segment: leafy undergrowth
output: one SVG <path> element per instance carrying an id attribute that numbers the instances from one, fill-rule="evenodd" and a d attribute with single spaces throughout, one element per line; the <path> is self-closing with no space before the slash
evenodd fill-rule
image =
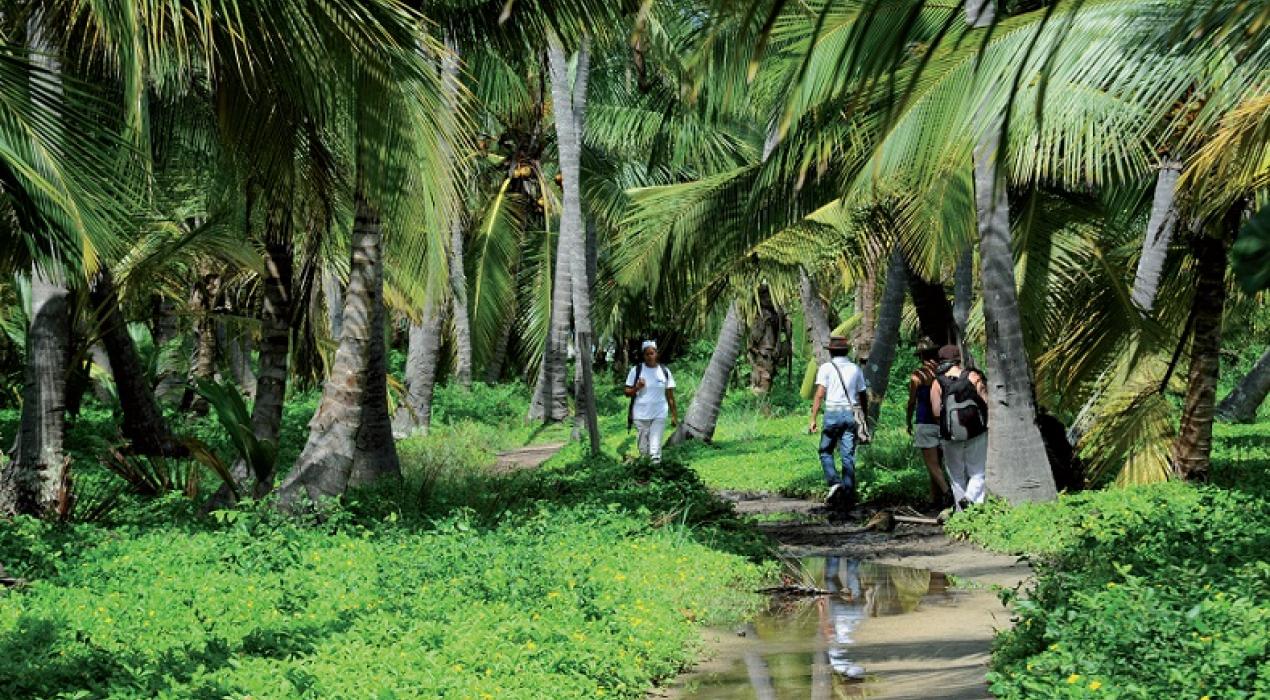
<path id="1" fill-rule="evenodd" d="M 998 502 L 954 517 L 947 530 L 998 551 L 1035 555 L 1038 573 L 1035 587 L 1024 596 L 1008 595 L 1019 618 L 1014 628 L 999 635 L 990 681 L 993 692 L 1001 698 L 1258 698 L 1270 696 L 1270 565 L 1264 558 L 1270 547 L 1270 504 L 1263 491 L 1168 483 L 1063 496 L 1055 503 L 1010 508 Z M 1234 472 L 1263 484 L 1270 460 L 1241 460 L 1229 441 L 1233 435 L 1261 435 L 1260 450 L 1270 441 L 1270 423 L 1256 428 L 1220 431 L 1213 476 L 1226 480 Z"/>
<path id="2" fill-rule="evenodd" d="M 620 463 L 608 456 L 582 460 L 574 447 L 544 469 L 497 477 L 485 471 L 500 440 L 488 429 L 460 423 L 402 443 L 404 484 L 354 495 L 347 506 L 318 523 L 282 519 L 265 505 L 221 512 L 211 521 L 192 518 L 193 504 L 177 496 L 148 506 L 147 518 L 123 509 L 111 525 L 53 524 L 21 518 L 0 530 L 0 561 L 31 584 L 0 596 L 0 697 L 216 698 L 277 697 L 460 697 L 464 698 L 641 697 L 651 684 L 687 665 L 697 654 L 698 625 L 738 619 L 761 601 L 751 592 L 769 572 L 751 561 L 763 548 L 681 464 Z"/>

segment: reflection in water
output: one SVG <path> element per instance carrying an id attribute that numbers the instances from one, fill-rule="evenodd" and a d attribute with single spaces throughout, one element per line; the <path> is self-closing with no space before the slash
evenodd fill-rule
<path id="1" fill-rule="evenodd" d="M 866 696 L 865 669 L 852 661 L 853 635 L 858 628 L 872 618 L 919 612 L 922 605 L 948 604 L 953 600 L 945 575 L 924 570 L 890 566 L 835 557 L 806 558 L 793 563 L 795 576 L 806 584 L 828 591 L 832 594 L 813 598 L 775 598 L 768 610 L 747 626 L 744 650 L 727 671 L 691 680 L 687 698 L 751 698 L 763 700 L 854 698 Z"/>

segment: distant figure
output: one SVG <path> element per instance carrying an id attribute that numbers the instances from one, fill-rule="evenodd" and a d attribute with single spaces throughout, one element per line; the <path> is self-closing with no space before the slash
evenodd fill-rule
<path id="1" fill-rule="evenodd" d="M 832 337 L 827 347 L 831 360 L 822 364 L 817 372 L 816 385 L 808 433 L 816 433 L 817 419 L 822 402 L 826 408 L 819 449 L 819 458 L 830 489 L 825 501 L 832 507 L 848 511 L 855 501 L 856 487 L 854 470 L 855 462 L 854 451 L 858 441 L 869 442 L 868 427 L 863 418 L 867 413 L 868 404 L 867 387 L 861 369 L 847 357 L 850 346 L 846 337 Z M 835 468 L 834 459 L 835 447 L 840 455 L 842 467 L 841 475 Z"/>
<path id="2" fill-rule="evenodd" d="M 660 462 L 663 435 L 668 415 L 672 425 L 677 424 L 677 408 L 674 395 L 675 381 L 670 369 L 659 363 L 657 347 L 655 341 L 647 340 L 642 345 L 643 362 L 638 363 L 629 371 L 624 392 L 632 400 L 628 409 L 628 425 L 632 423 L 638 428 L 638 447 L 641 455 L 651 458 L 653 462 Z"/>
<path id="3" fill-rule="evenodd" d="M 909 397 L 906 410 L 907 429 L 922 457 L 929 474 L 930 498 L 929 509 L 938 510 L 952 505 L 952 495 L 946 480 L 941 462 L 940 442 L 941 438 L 938 421 L 932 409 L 930 396 L 939 363 L 937 347 L 921 348 L 915 353 L 923 364 L 909 376 Z"/>
<path id="4" fill-rule="evenodd" d="M 940 426 L 944 459 L 948 472 L 955 506 L 959 511 L 972 504 L 981 504 L 986 498 L 985 474 L 987 451 L 987 431 L 988 409 L 986 401 L 987 391 L 983 375 L 976 369 L 963 369 L 960 365 L 960 349 L 955 345 L 946 345 L 940 348 L 938 355 L 940 363 L 936 370 L 936 382 L 931 388 L 930 396 L 931 408 Z"/>

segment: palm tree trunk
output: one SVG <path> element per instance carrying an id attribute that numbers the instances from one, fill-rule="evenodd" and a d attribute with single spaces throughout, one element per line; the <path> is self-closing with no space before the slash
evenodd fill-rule
<path id="1" fill-rule="evenodd" d="M 558 37 L 551 33 L 548 50 L 554 118 L 556 129 L 563 197 L 558 258 L 568 257 L 576 357 L 576 382 L 578 423 L 587 427 L 592 453 L 598 453 L 600 445 L 594 390 L 591 380 L 591 349 L 593 342 L 590 308 L 590 286 L 587 238 L 588 234 L 582 214 L 580 157 L 585 126 L 590 53 L 586 38 L 578 49 L 573 84 L 569 83 L 568 61 Z"/>
<path id="2" fill-rule="evenodd" d="M 342 335 L 316 413 L 311 421 L 309 438 L 293 469 L 279 487 L 279 505 L 291 511 L 301 507 L 305 498 L 314 503 L 323 498 L 343 495 L 350 484 L 362 436 L 368 396 L 384 397 L 372 389 L 371 383 L 387 384 L 384 375 L 373 376 L 375 345 L 383 349 L 382 235 L 378 217 L 359 196 L 351 240 L 352 258 L 342 317 Z M 385 451 L 390 452 L 395 466 L 395 447 L 389 434 Z"/>
<path id="3" fill-rule="evenodd" d="M 468 302 L 464 249 L 464 230 L 463 217 L 457 215 L 452 224 L 449 273 L 451 306 L 450 315 L 454 333 L 455 353 L 454 380 L 465 389 L 471 388 L 472 379 L 472 338 Z M 459 110 L 458 96 L 460 85 L 457 43 L 448 34 L 444 40 L 448 50 L 442 60 L 443 81 L 449 106 L 454 110 Z"/>
<path id="4" fill-rule="evenodd" d="M 199 276 L 191 296 L 191 309 L 195 318 L 195 348 L 190 370 L 190 383 L 196 385 L 201 381 L 215 381 L 218 348 L 216 335 L 216 322 L 214 311 L 219 293 L 220 275 L 211 271 L 203 271 Z M 190 409 L 198 415 L 205 415 L 208 410 L 208 403 L 200 395 L 194 394 Z"/>
<path id="5" fill-rule="evenodd" d="M 759 307 L 759 317 L 751 329 L 748 346 L 748 354 L 751 365 L 750 389 L 754 392 L 764 394 L 770 392 L 775 375 L 779 368 L 780 337 L 784 324 L 784 314 L 773 302 L 769 288 L 764 284 L 758 289 Z"/>
<path id="6" fill-rule="evenodd" d="M 1225 299 L 1226 246 L 1222 237 L 1200 234 L 1191 246 L 1197 262 L 1196 270 L 1197 284 L 1192 304 L 1192 335 L 1188 383 L 1178 435 L 1174 443 L 1172 455 L 1174 471 L 1183 479 L 1201 481 L 1208 480 L 1220 358 L 1221 330 Z M 1219 235 L 1238 230 L 1243 203 L 1230 209 L 1224 218 L 1225 229 Z"/>
<path id="7" fill-rule="evenodd" d="M 1239 423 L 1250 423 L 1255 420 L 1258 409 L 1270 392 L 1270 348 L 1268 348 L 1249 372 L 1239 381 L 1231 392 L 1219 405 L 1217 412 L 1222 419 Z"/>
<path id="8" fill-rule="evenodd" d="M 19 433 L 13 456 L 0 480 L 0 513 L 42 515 L 52 510 L 55 505 L 67 457 L 64 451 L 65 411 L 65 386 L 68 362 L 70 326 L 70 292 L 57 274 L 47 274 L 36 267 L 32 273 L 30 289 L 30 313 L 26 341 L 26 361 Z"/>
<path id="9" fill-rule="evenodd" d="M 800 289 L 808 340 L 812 347 L 812 353 L 817 363 L 821 364 L 829 361 L 827 346 L 831 335 L 831 330 L 825 305 L 816 288 L 814 280 L 809 276 L 805 268 L 800 268 Z"/>
<path id="10" fill-rule="evenodd" d="M 222 323 L 221 327 L 224 338 L 223 343 L 226 350 L 226 359 L 235 383 L 239 386 L 248 399 L 254 400 L 257 380 L 255 373 L 251 365 L 251 338 L 249 334 L 241 331 L 231 334 L 227 323 Z"/>
<path id="11" fill-rule="evenodd" d="M 152 301 L 152 309 L 151 332 L 156 351 L 162 354 L 169 343 L 177 339 L 181 331 L 179 318 L 176 313 L 176 303 L 169 297 L 156 294 Z M 161 362 L 156 377 L 154 392 L 157 401 L 161 404 L 175 404 L 179 402 L 184 389 L 185 379 L 180 373 L 172 370 L 169 364 Z"/>
<path id="12" fill-rule="evenodd" d="M 391 418 L 388 409 L 387 370 L 387 351 L 385 335 L 386 311 L 383 299 L 383 276 L 382 257 L 377 258 L 374 268 L 376 290 L 371 307 L 371 324 L 368 351 L 366 387 L 362 397 L 361 425 L 357 434 L 352 471 L 349 482 L 350 487 L 362 486 L 383 479 L 401 478 L 401 471 L 393 434 Z M 382 246 L 376 253 L 382 256 Z"/>
<path id="13" fill-rule="evenodd" d="M 485 369 L 486 382 L 492 384 L 501 380 L 511 336 L 515 323 L 515 316 L 509 309 L 504 319 L 488 364 Z"/>
<path id="14" fill-rule="evenodd" d="M 253 433 L 258 440 L 279 444 L 281 426 L 288 375 L 291 328 L 294 305 L 293 281 L 294 267 L 294 253 L 291 237 L 289 208 L 285 208 L 285 223 L 281 213 L 275 214 L 284 225 L 266 236 L 265 255 L 265 277 L 263 281 L 263 296 L 259 353 L 259 373 L 256 378 L 255 397 L 251 418 Z M 268 472 L 254 475 L 256 481 L 253 492 L 258 499 L 272 490 L 276 465 L 272 465 Z"/>
<path id="15" fill-rule="evenodd" d="M 860 320 L 851 334 L 851 341 L 853 356 L 858 359 L 864 357 L 871 347 L 873 342 L 873 334 L 876 328 L 876 311 L 877 273 L 870 261 L 865 278 L 857 282 L 854 298 L 854 309 Z"/>
<path id="16" fill-rule="evenodd" d="M 670 444 L 678 444 L 689 439 L 699 439 L 709 443 L 712 439 L 730 376 L 742 349 L 745 332 L 737 302 L 733 301 L 729 307 L 721 327 L 715 348 L 683 421 L 670 439 Z"/>
<path id="17" fill-rule="evenodd" d="M 150 455 L 164 455 L 176 452 L 174 441 L 158 404 L 152 388 L 148 385 L 138 352 L 119 308 L 118 296 L 110 270 L 103 265 L 89 286 L 89 294 L 99 325 L 101 343 L 105 350 L 122 412 L 122 431 L 136 453 Z"/>
<path id="18" fill-rule="evenodd" d="M 425 303 L 420 322 L 410 322 L 405 375 L 407 393 L 404 401 L 399 404 L 394 419 L 394 433 L 399 437 L 406 437 L 416 430 L 425 434 L 430 430 L 431 405 L 439 356 L 443 316 L 438 309 L 438 304 L 430 300 Z"/>
<path id="19" fill-rule="evenodd" d="M 455 345 L 455 358 L 454 379 L 463 388 L 470 388 L 472 381 L 472 340 L 468 307 L 467 284 L 464 266 L 464 231 L 461 222 L 456 220 L 452 229 L 450 263 L 449 269 L 451 290 L 451 321 L 453 325 Z"/>
<path id="20" fill-rule="evenodd" d="M 580 247 L 581 226 L 564 220 L 563 211 L 558 239 L 553 286 L 549 334 L 540 372 L 539 384 L 530 413 L 530 420 L 540 419 L 546 422 L 561 421 L 568 415 L 568 403 L 566 375 L 566 357 L 570 334 L 573 296 L 572 277 L 575 249 Z M 558 36 L 551 34 L 548 43 L 548 60 L 551 76 L 553 108 L 556 114 L 558 148 L 562 162 L 573 155 L 569 153 L 570 149 L 580 149 L 579 133 L 566 143 L 560 132 L 561 121 L 571 126 L 573 112 L 585 102 L 585 88 L 587 76 L 581 71 L 578 75 L 579 85 L 570 89 L 568 79 L 568 62 Z M 581 100 L 577 100 L 575 94 L 578 86 L 582 87 Z M 562 112 L 567 116 L 562 120 L 560 116 Z M 572 129 L 565 128 L 571 135 Z"/>
<path id="21" fill-rule="evenodd" d="M 1170 244 L 1176 227 L 1177 217 L 1174 201 L 1176 184 L 1181 172 L 1181 163 L 1172 159 L 1166 159 L 1161 163 L 1154 192 L 1152 207 L 1132 290 L 1131 300 L 1145 313 L 1150 313 L 1153 309 L 1156 293 Z"/>
<path id="22" fill-rule="evenodd" d="M 991 123 L 974 147 L 973 160 L 977 224 L 979 233 L 981 276 L 986 333 L 989 422 L 986 474 L 988 489 L 1012 503 L 1027 501 L 1046 501 L 1056 499 L 1056 489 L 1041 435 L 1036 425 L 1035 394 L 1023 334 L 1014 272 L 1006 179 L 1000 169 L 1001 156 L 1000 147 L 1003 125 L 1001 115 L 981 114 L 981 123 Z M 967 22 L 973 27 L 987 27 L 995 19 L 995 3 L 989 0 L 971 0 L 965 6 Z"/>
<path id="23" fill-rule="evenodd" d="M 862 369 L 873 400 L 869 401 L 869 413 L 871 418 L 877 420 L 882 402 L 887 392 L 890 372 L 895 357 L 899 339 L 899 331 L 906 289 L 906 264 L 902 251 L 897 243 L 888 265 L 882 299 L 878 315 L 878 323 L 869 352 L 868 361 Z"/>
<path id="24" fill-rule="evenodd" d="M 342 331 L 343 296 L 343 286 L 339 277 L 333 270 L 325 269 L 322 275 L 323 294 L 326 301 L 328 320 L 328 328 L 331 338 L 337 340 L 341 337 Z"/>
<path id="25" fill-rule="evenodd" d="M 937 345 L 943 345 L 957 342 L 957 334 L 953 308 L 948 299 L 943 285 L 937 282 L 928 281 L 909 266 L 906 266 L 906 274 L 914 306 L 922 333 Z"/>
<path id="26" fill-rule="evenodd" d="M 954 277 L 954 297 L 952 313 L 957 332 L 958 342 L 965 343 L 970 314 L 973 303 L 974 286 L 973 273 L 973 247 L 968 246 L 959 258 L 955 268 Z"/>

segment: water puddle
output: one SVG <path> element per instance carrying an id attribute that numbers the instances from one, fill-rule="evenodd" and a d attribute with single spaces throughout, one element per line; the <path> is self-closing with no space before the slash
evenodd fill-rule
<path id="1" fill-rule="evenodd" d="M 810 557 L 790 562 L 786 581 L 794 588 L 824 591 L 819 595 L 775 595 L 768 609 L 745 628 L 746 636 L 710 665 L 715 669 L 687 678 L 678 697 L 705 699 L 752 699 L 761 700 L 853 698 L 873 696 L 885 681 L 861 662 L 854 637 L 864 625 L 888 624 L 880 618 L 919 615 L 934 608 L 954 606 L 964 593 L 953 589 L 944 573 L 864 562 L 838 557 Z"/>

